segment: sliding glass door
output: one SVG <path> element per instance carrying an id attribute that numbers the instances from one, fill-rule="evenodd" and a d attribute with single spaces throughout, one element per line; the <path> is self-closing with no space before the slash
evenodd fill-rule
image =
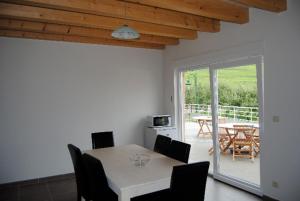
<path id="1" fill-rule="evenodd" d="M 213 146 L 212 135 L 212 131 L 211 104 L 211 96 L 210 83 L 209 68 L 205 67 L 201 68 L 199 68 L 182 72 L 182 90 L 183 110 L 182 133 L 183 133 L 182 137 L 184 141 L 192 145 L 190 152 L 190 162 L 194 162 L 206 160 L 206 161 L 210 161 L 211 164 L 209 169 L 209 173 L 212 174 L 213 172 L 213 158 L 212 154 L 208 154 L 208 150 Z"/>
<path id="2" fill-rule="evenodd" d="M 256 194 L 260 194 L 260 168 L 261 158 L 260 156 L 262 144 L 260 139 L 263 134 L 263 101 L 262 96 L 263 92 L 262 71 L 262 61 L 261 57 L 253 57 L 255 58 L 240 59 L 232 61 L 209 65 L 206 67 L 194 67 L 188 70 L 184 69 L 179 72 L 179 96 L 180 100 L 179 113 L 183 140 L 192 145 L 190 158 L 190 162 L 201 161 L 206 160 L 211 162 L 210 172 L 215 178 L 239 187 Z"/>

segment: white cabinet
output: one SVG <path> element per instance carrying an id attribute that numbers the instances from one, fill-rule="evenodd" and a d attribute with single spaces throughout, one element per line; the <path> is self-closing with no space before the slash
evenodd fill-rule
<path id="1" fill-rule="evenodd" d="M 177 135 L 177 131 L 175 127 L 147 127 L 145 128 L 144 139 L 144 146 L 149 149 L 153 150 L 155 141 L 157 135 L 163 135 L 171 138 L 176 140 L 178 139 Z"/>

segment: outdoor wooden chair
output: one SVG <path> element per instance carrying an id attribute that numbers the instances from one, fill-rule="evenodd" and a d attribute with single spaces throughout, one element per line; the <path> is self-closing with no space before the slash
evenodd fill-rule
<path id="1" fill-rule="evenodd" d="M 218 128 L 218 138 L 219 142 L 220 152 L 224 154 L 226 153 L 226 148 L 228 144 L 229 142 L 230 144 L 230 139 L 226 130 L 227 129 L 222 128 Z M 219 117 L 218 123 L 220 124 L 222 123 L 226 123 L 226 118 L 222 117 Z M 213 147 L 209 148 L 209 155 L 211 155 L 214 151 Z"/>
<path id="2" fill-rule="evenodd" d="M 226 153 L 226 148 L 228 144 L 229 142 L 230 144 L 230 139 L 225 129 L 219 129 L 219 133 L 218 136 L 219 142 L 220 152 L 224 154 Z"/>
<path id="3" fill-rule="evenodd" d="M 253 135 L 253 137 L 255 148 L 254 146 L 255 156 L 257 156 L 259 154 L 260 150 L 260 138 L 259 131 L 257 128 Z"/>
<path id="4" fill-rule="evenodd" d="M 232 143 L 233 153 L 233 159 L 234 161 L 236 157 L 249 158 L 253 161 L 254 161 L 254 156 L 255 150 L 254 152 L 255 145 L 253 137 L 255 130 L 253 127 L 254 126 L 244 125 L 233 125 L 235 134 L 235 136 Z"/>

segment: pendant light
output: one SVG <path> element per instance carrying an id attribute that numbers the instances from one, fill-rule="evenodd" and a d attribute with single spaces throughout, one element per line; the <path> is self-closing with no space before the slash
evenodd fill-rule
<path id="1" fill-rule="evenodd" d="M 111 36 L 114 38 L 124 40 L 129 40 L 138 39 L 140 36 L 140 34 L 134 29 L 125 24 L 123 26 L 119 27 L 112 32 Z M 124 3 L 124 19 L 126 19 L 127 11 L 126 3 Z"/>
<path id="2" fill-rule="evenodd" d="M 135 30 L 127 25 L 124 25 L 120 27 L 113 31 L 111 35 L 113 36 L 111 37 L 118 39 L 127 40 L 138 39 L 140 36 L 140 34 Z"/>

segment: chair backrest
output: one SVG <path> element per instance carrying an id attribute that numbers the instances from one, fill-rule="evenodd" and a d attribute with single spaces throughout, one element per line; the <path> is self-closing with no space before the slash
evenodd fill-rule
<path id="1" fill-rule="evenodd" d="M 154 151 L 165 155 L 167 154 L 170 147 L 170 146 L 172 139 L 169 137 L 161 135 L 157 135 L 154 147 Z"/>
<path id="2" fill-rule="evenodd" d="M 188 163 L 189 156 L 191 145 L 186 143 L 175 140 L 172 140 L 170 147 L 168 151 L 167 156 L 168 156 L 177 160 L 181 161 L 185 163 Z"/>
<path id="3" fill-rule="evenodd" d="M 100 198 L 100 197 L 104 200 L 106 200 L 105 197 L 107 190 L 109 189 L 107 180 L 104 169 L 102 165 L 101 161 L 87 154 L 83 154 L 82 157 L 84 167 L 87 173 L 87 179 L 89 188 L 89 192 L 91 196 L 92 200 L 99 200 L 96 198 Z"/>
<path id="4" fill-rule="evenodd" d="M 101 132 L 93 133 L 91 134 L 92 142 L 92 148 L 95 149 L 99 148 L 112 147 L 114 146 L 114 142 L 113 133 L 112 131 L 108 131 L 106 132 Z"/>
<path id="5" fill-rule="evenodd" d="M 253 126 L 251 125 L 242 125 L 236 124 L 238 125 L 233 125 L 234 131 L 236 134 L 241 133 L 243 133 L 246 138 L 252 138 L 253 136 L 254 131 L 255 131 Z M 240 138 L 238 135 L 237 138 Z"/>
<path id="6" fill-rule="evenodd" d="M 87 185 L 86 174 L 85 170 L 83 166 L 82 159 L 82 155 L 81 150 L 77 147 L 71 144 L 68 144 L 68 148 L 70 153 L 74 169 L 77 187 L 77 191 L 79 195 L 85 197 L 83 198 L 88 198 L 89 196 L 88 192 L 87 191 Z"/>
<path id="7" fill-rule="evenodd" d="M 178 200 L 183 201 L 181 200 L 194 201 L 203 201 L 205 196 L 205 191 L 208 172 L 209 164 L 211 164 L 207 161 L 203 161 L 205 162 L 200 162 L 189 164 L 177 166 L 174 166 L 171 178 L 170 190 L 171 194 L 171 200 L 177 201 Z"/>

